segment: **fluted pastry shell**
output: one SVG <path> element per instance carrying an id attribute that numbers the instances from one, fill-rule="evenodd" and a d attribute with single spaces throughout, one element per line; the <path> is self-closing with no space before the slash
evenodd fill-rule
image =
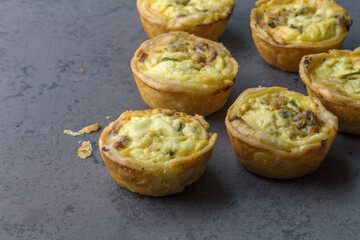
<path id="1" fill-rule="evenodd" d="M 99 139 L 99 147 L 101 155 L 111 175 L 117 183 L 133 192 L 156 197 L 182 192 L 185 187 L 191 184 L 199 178 L 204 172 L 213 150 L 217 138 L 217 134 L 206 133 L 206 130 L 209 126 L 203 117 L 198 115 L 193 117 L 173 110 L 163 109 L 153 109 L 155 110 L 133 111 L 129 111 L 125 112 L 115 121 L 109 124 L 103 131 Z M 183 147 L 181 141 L 170 149 L 178 149 L 168 153 L 161 152 L 167 142 L 164 142 L 159 146 L 160 150 L 153 147 L 156 142 L 155 137 L 169 137 L 163 132 L 170 131 L 174 131 L 171 126 L 167 128 L 160 126 L 165 124 L 156 125 L 157 121 L 153 120 L 150 125 L 146 125 L 148 118 L 142 122 L 141 118 L 146 117 L 157 116 L 158 114 L 163 115 L 167 118 L 176 119 L 185 119 L 183 130 L 188 127 L 191 130 L 192 125 L 196 127 L 194 131 L 199 131 L 205 138 L 198 140 L 203 145 L 191 151 Z M 145 128 L 145 136 L 133 140 L 127 136 L 125 140 L 120 140 L 116 139 L 124 127 L 130 129 L 135 126 L 137 128 Z M 150 147 L 132 147 L 138 143 L 136 141 L 153 141 Z M 139 118 L 138 122 L 133 126 L 127 126 L 132 118 Z M 190 138 L 187 139 L 187 145 L 200 143 Z M 190 125 L 186 125 L 186 121 L 190 121 Z M 136 137 L 137 132 L 132 134 Z M 173 154 L 172 158 L 169 154 Z"/>
<path id="2" fill-rule="evenodd" d="M 298 72 L 300 59 L 305 55 L 324 52 L 330 49 L 336 49 L 340 48 L 346 37 L 352 22 L 346 11 L 333 0 L 290 0 L 286 1 L 274 0 L 260 0 L 256 2 L 257 8 L 251 10 L 250 24 L 254 41 L 258 51 L 261 56 L 268 64 L 285 71 Z M 266 30 L 272 28 L 267 25 L 272 25 L 277 21 L 263 23 L 263 13 L 261 9 L 268 5 L 275 5 L 278 4 L 295 4 L 299 5 L 304 4 L 311 6 L 333 11 L 338 20 L 336 33 L 336 37 L 332 39 L 317 41 L 313 39 L 309 42 L 305 41 L 288 42 L 282 39 L 281 32 L 276 37 L 269 31 Z M 324 23 L 323 29 L 319 29 L 316 33 L 320 36 L 324 35 L 324 32 L 328 31 L 329 26 Z M 293 25 L 289 25 L 292 26 L 286 29 L 288 31 L 294 31 L 303 34 L 302 30 Z M 287 35 L 292 36 L 293 32 L 289 33 L 283 30 L 285 39 Z M 309 38 L 313 35 L 309 29 Z"/>
<path id="3" fill-rule="evenodd" d="M 344 88 L 335 84 L 337 82 L 342 82 L 342 84 L 348 84 L 347 79 L 340 76 L 350 72 L 355 72 L 360 70 L 360 48 L 358 48 L 353 51 L 347 50 L 331 50 L 326 53 L 308 55 L 303 57 L 300 63 L 299 72 L 301 79 L 304 83 L 306 85 L 309 96 L 313 96 L 320 100 L 327 110 L 328 110 L 338 117 L 339 121 L 339 131 L 354 134 L 360 134 L 360 94 L 348 91 Z M 344 58 L 348 61 L 352 59 L 357 62 L 357 68 L 350 70 L 349 65 L 346 65 L 344 69 L 332 66 L 328 68 L 331 72 L 322 76 L 318 76 L 315 71 L 327 64 L 327 60 L 334 61 L 342 60 L 340 59 Z M 359 83 L 360 73 L 357 79 L 352 80 L 357 82 L 360 87 Z M 339 74 L 339 77 L 334 76 Z M 348 69 L 343 72 L 345 68 Z"/>
<path id="4" fill-rule="evenodd" d="M 137 86 L 144 101 L 152 108 L 166 108 L 173 109 L 190 114 L 198 114 L 206 116 L 221 109 L 227 100 L 235 82 L 238 72 L 239 67 L 236 61 L 231 54 L 222 44 L 184 32 L 170 32 L 146 41 L 137 50 L 131 62 L 131 67 Z M 187 46 L 182 51 L 168 52 L 161 53 L 161 57 L 155 50 L 158 46 L 162 49 L 167 49 L 166 46 L 174 47 L 182 44 Z M 175 54 L 182 56 L 185 54 L 187 58 L 183 60 L 174 59 L 170 60 L 162 61 L 162 59 L 171 59 L 163 56 L 173 56 Z M 203 56 L 198 52 L 197 44 L 204 45 L 206 49 Z M 196 54 L 200 54 L 198 57 L 202 62 L 198 63 L 191 60 Z M 217 64 L 224 62 L 224 68 L 217 69 Z M 200 67 L 200 71 L 191 67 Z M 146 53 L 146 61 L 142 58 Z M 176 63 L 181 65 L 173 67 Z M 195 48 L 195 50 L 188 50 L 191 48 Z M 189 46 L 185 44 L 189 42 Z"/>
<path id="5" fill-rule="evenodd" d="M 244 91 L 229 109 L 226 116 L 225 122 L 228 134 L 234 151 L 238 161 L 250 171 L 256 174 L 269 178 L 284 179 L 297 178 L 312 173 L 320 166 L 328 152 L 335 138 L 337 131 L 337 118 L 325 109 L 317 99 L 308 97 L 304 106 L 309 102 L 316 108 L 311 110 L 324 124 L 324 129 L 317 133 L 294 140 L 283 140 L 287 138 L 278 137 L 267 130 L 261 129 L 249 125 L 246 118 L 238 115 L 238 109 L 245 107 L 244 102 L 249 101 L 269 93 L 287 91 L 287 89 L 278 87 L 264 88 L 251 88 Z M 291 101 L 297 101 L 301 109 L 300 101 L 296 100 L 300 94 L 292 92 L 290 96 L 295 96 Z M 263 117 L 261 114 L 256 118 L 264 118 L 266 123 L 269 119 L 264 111 Z M 255 105 L 251 105 L 248 111 L 254 111 Z M 313 131 L 310 124 L 310 131 Z M 276 128 L 274 131 L 280 130 Z"/>
<path id="6" fill-rule="evenodd" d="M 151 8 L 151 1 L 147 0 L 137 0 L 137 6 L 141 21 L 143 25 L 145 31 L 150 38 L 153 38 L 161 34 L 166 33 L 173 31 L 182 31 L 190 33 L 202 37 L 216 41 L 223 33 L 225 30 L 232 14 L 235 4 L 235 0 L 221 0 L 217 2 L 223 2 L 227 5 L 225 12 L 221 12 L 222 10 L 220 7 L 219 12 L 211 12 L 211 14 L 204 19 L 199 19 L 195 16 L 182 16 L 185 14 L 179 14 L 180 17 L 175 17 L 169 18 L 162 14 Z M 185 19 L 189 18 L 190 20 Z"/>

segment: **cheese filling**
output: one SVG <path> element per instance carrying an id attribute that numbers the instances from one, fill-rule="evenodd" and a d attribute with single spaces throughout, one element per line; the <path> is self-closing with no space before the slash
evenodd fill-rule
<path id="1" fill-rule="evenodd" d="M 181 83 L 192 88 L 210 88 L 213 86 L 221 86 L 232 85 L 236 76 L 231 58 L 225 51 L 214 49 L 212 46 L 205 42 L 195 42 L 188 40 L 178 40 L 180 41 L 159 45 L 141 54 L 139 62 L 143 64 L 139 65 L 144 74 L 151 76 L 153 78 L 159 78 Z"/>
<path id="2" fill-rule="evenodd" d="M 181 24 L 191 24 L 202 23 L 209 24 L 216 21 L 229 17 L 235 4 L 235 0 L 149 0 L 149 7 L 154 11 L 162 15 L 169 23 L 176 22 L 181 22 Z"/>
<path id="3" fill-rule="evenodd" d="M 324 43 L 338 39 L 341 37 L 345 30 L 343 26 L 348 19 L 343 15 L 333 11 L 329 8 L 324 8 L 312 6 L 305 4 L 300 4 L 303 1 L 299 1 L 299 4 L 290 4 L 276 5 L 275 4 L 262 6 L 262 15 L 258 17 L 258 24 L 268 32 L 269 32 L 276 42 L 280 44 L 293 43 Z"/>
<path id="4" fill-rule="evenodd" d="M 317 105 L 311 98 L 298 93 L 285 90 L 283 91 L 274 91 L 270 89 L 264 94 L 263 92 L 260 94 L 249 96 L 238 103 L 236 107 L 237 111 L 229 120 L 232 121 L 239 119 L 247 124 L 251 128 L 257 131 L 260 131 L 272 136 L 283 142 L 293 145 L 300 145 L 304 143 L 318 143 L 325 140 L 325 133 L 330 131 L 329 125 L 320 119 L 316 112 Z"/>
<path id="5" fill-rule="evenodd" d="M 352 98 L 356 99 L 360 99 L 360 53 L 354 54 L 350 56 L 335 57 L 329 58 L 324 58 L 322 63 L 317 66 L 312 73 L 312 77 L 318 79 L 327 85 L 331 85 L 338 91 Z"/>
<path id="6" fill-rule="evenodd" d="M 182 116 L 175 117 L 167 115 L 163 113 L 158 113 L 151 115 L 133 116 L 127 121 L 121 123 L 122 125 L 119 131 L 108 135 L 108 144 L 113 146 L 119 153 L 125 157 L 133 158 L 139 161 L 144 161 L 165 162 L 177 157 L 186 157 L 204 148 L 208 143 L 208 136 L 205 128 L 194 118 Z"/>

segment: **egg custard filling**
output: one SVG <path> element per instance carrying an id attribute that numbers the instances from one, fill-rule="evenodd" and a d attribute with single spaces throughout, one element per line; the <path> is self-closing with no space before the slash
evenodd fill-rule
<path id="1" fill-rule="evenodd" d="M 335 3 L 335 1 L 329 0 L 310 1 L 306 0 L 280 1 L 272 0 L 267 3 L 262 5 L 261 4 L 259 11 L 263 13 L 257 17 L 257 24 L 272 36 L 273 40 L 279 44 L 299 43 L 318 44 L 324 44 L 341 38 L 343 34 L 347 31 L 351 24 L 351 19 L 343 8 Z"/>
<path id="2" fill-rule="evenodd" d="M 303 144 L 320 143 L 324 144 L 331 129 L 330 124 L 320 119 L 317 110 L 319 105 L 313 101 L 311 97 L 305 96 L 299 93 L 288 91 L 283 88 L 270 88 L 265 91 L 244 98 L 235 106 L 235 110 L 233 114 L 229 119 L 230 122 L 239 120 L 246 124 L 248 128 L 264 133 L 272 138 L 267 138 L 269 144 L 280 148 L 281 149 L 295 147 Z"/>
<path id="3" fill-rule="evenodd" d="M 170 116 L 160 111 L 154 110 L 152 114 L 146 114 L 143 112 L 137 112 L 134 114 L 126 116 L 121 122 L 117 122 L 113 125 L 113 129 L 106 137 L 105 145 L 113 148 L 117 153 L 124 157 L 134 158 L 138 161 L 146 162 L 150 161 L 157 162 L 166 162 L 175 158 L 187 157 L 204 148 L 210 142 L 206 130 L 196 118 L 184 114 L 182 115 L 175 114 Z"/>
<path id="4" fill-rule="evenodd" d="M 204 24 L 209 24 L 218 20 L 224 19 L 230 16 L 232 12 L 233 8 L 235 4 L 235 0 L 149 0 L 148 3 L 150 9 L 161 15 L 170 23 L 179 21 L 183 24 L 189 25 L 201 23 Z"/>
<path id="5" fill-rule="evenodd" d="M 238 72 L 233 70 L 239 67 L 237 64 L 226 50 L 215 48 L 206 42 L 193 41 L 185 38 L 165 43 L 160 43 L 152 48 L 146 49 L 139 53 L 139 60 L 138 67 L 142 70 L 143 74 L 147 75 L 153 79 L 165 79 L 175 84 L 185 86 L 191 89 L 209 89 L 220 86 L 232 86 Z"/>
<path id="6" fill-rule="evenodd" d="M 349 53 L 338 56 L 327 57 L 323 59 L 321 63 L 311 72 L 311 78 L 317 79 L 326 85 L 331 86 L 346 96 L 356 99 L 360 100 L 360 51 L 352 54 Z"/>

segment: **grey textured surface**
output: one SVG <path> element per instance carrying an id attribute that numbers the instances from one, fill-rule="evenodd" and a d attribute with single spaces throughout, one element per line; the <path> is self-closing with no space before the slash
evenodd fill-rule
<path id="1" fill-rule="evenodd" d="M 78 129 L 98 121 L 103 127 L 116 118 L 125 110 L 139 110 L 148 108 L 141 98 L 133 79 L 129 63 L 135 51 L 142 42 L 147 39 L 138 16 L 135 1 L 95 0 L 34 0 L 12 1 L 1 0 L 0 5 L 0 239 L 360 239 L 360 137 L 344 134 L 339 134 L 325 161 L 318 171 L 301 179 L 285 181 L 271 180 L 259 177 L 245 170 L 237 161 L 232 150 L 223 121 L 227 109 L 240 93 L 249 87 L 277 85 L 305 93 L 305 88 L 297 74 L 283 72 L 268 65 L 258 55 L 252 40 L 249 25 L 249 15 L 255 1 L 239 0 L 227 30 L 220 40 L 233 54 L 240 64 L 239 76 L 228 102 L 221 111 L 206 118 L 211 124 L 211 131 L 220 133 L 213 156 L 203 177 L 180 194 L 161 198 L 144 197 L 120 187 L 111 177 L 97 149 L 97 140 L 100 132 L 76 138 L 62 134 L 63 129 Z M 343 48 L 353 49 L 360 45 L 360 5 L 357 1 L 339 0 L 353 18 L 354 23 Z M 78 159 L 77 154 L 78 140 L 90 140 L 96 149 L 90 159 Z M 108 115 L 112 116 L 111 121 L 104 118 Z"/>

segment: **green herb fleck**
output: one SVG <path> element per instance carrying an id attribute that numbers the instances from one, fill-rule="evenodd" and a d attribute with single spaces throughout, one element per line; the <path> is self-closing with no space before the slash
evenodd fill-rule
<path id="1" fill-rule="evenodd" d="M 161 58 L 159 62 L 168 61 L 180 61 L 176 58 L 165 57 Z"/>
<path id="2" fill-rule="evenodd" d="M 290 99 L 289 104 L 293 106 L 298 107 L 296 103 L 292 100 L 291 101 Z"/>
<path id="3" fill-rule="evenodd" d="M 360 71 L 356 71 L 358 72 L 354 72 L 342 75 L 342 78 L 345 78 L 356 75 L 360 75 Z"/>
<path id="4" fill-rule="evenodd" d="M 299 130 L 303 129 L 307 127 L 307 123 L 306 122 L 302 120 L 302 121 L 299 122 L 297 126 L 297 127 Z"/>
<path id="5" fill-rule="evenodd" d="M 288 110 L 281 109 L 280 112 L 280 116 L 286 119 L 287 118 L 289 118 L 290 114 Z"/>
<path id="6" fill-rule="evenodd" d="M 121 143 L 124 144 L 130 140 L 128 136 L 123 136 L 120 140 Z"/>
<path id="7" fill-rule="evenodd" d="M 181 131 L 185 126 L 185 124 L 181 123 L 180 124 L 177 130 L 177 131 Z"/>
<path id="8" fill-rule="evenodd" d="M 303 7 L 303 8 L 299 10 L 296 14 L 296 17 L 301 15 L 304 14 L 307 9 L 309 9 L 309 7 Z"/>
<path id="9" fill-rule="evenodd" d="M 189 0 L 177 0 L 177 2 L 176 0 L 177 4 L 181 4 L 185 6 L 191 1 Z"/>
<path id="10" fill-rule="evenodd" d="M 302 33 L 303 33 L 303 26 L 302 24 L 299 28 L 299 32 Z"/>

